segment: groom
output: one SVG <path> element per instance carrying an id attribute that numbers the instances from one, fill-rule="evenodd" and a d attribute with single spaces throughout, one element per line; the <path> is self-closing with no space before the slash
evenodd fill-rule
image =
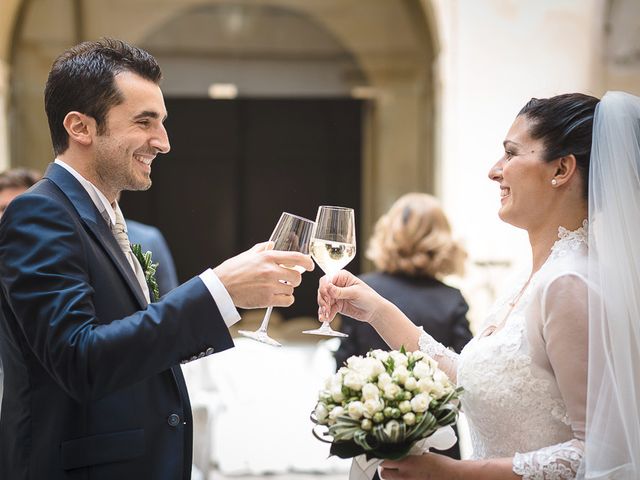
<path id="1" fill-rule="evenodd" d="M 120 191 L 149 189 L 152 163 L 158 154 L 169 152 L 170 145 L 163 123 L 167 115 L 159 84 L 161 72 L 154 58 L 147 52 L 113 39 L 83 43 L 64 52 L 52 65 L 45 91 L 45 106 L 56 158 L 40 182 L 10 204 L 0 223 L 0 351 L 5 370 L 5 390 L 0 419 L 0 479 L 190 479 L 192 449 L 192 420 L 186 385 L 178 365 L 234 346 L 226 328 L 240 319 L 236 307 L 289 306 L 293 301 L 293 287 L 301 282 L 300 274 L 281 265 L 300 265 L 311 271 L 311 258 L 298 253 L 278 252 L 257 246 L 186 282 L 158 301 L 149 304 L 149 293 L 141 266 L 130 249 L 125 223 L 116 199 Z"/>

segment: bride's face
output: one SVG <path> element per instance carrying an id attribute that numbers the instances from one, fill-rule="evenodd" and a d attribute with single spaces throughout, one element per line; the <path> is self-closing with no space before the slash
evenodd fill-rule
<path id="1" fill-rule="evenodd" d="M 544 222 L 552 205 L 553 198 L 551 181 L 557 166 L 553 162 L 549 163 L 543 160 L 544 146 L 542 139 L 533 139 L 529 134 L 530 121 L 527 117 L 522 115 L 517 117 L 510 129 L 503 143 L 504 147 L 504 154 L 492 168 L 489 172 L 489 178 L 500 184 L 500 205 L 499 216 L 502 220 L 515 226 L 528 230 L 540 227 Z"/>

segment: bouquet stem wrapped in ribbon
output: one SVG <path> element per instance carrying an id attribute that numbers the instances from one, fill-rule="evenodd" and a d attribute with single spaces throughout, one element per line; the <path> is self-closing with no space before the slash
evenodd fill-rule
<path id="1" fill-rule="evenodd" d="M 459 411 L 459 396 L 462 390 L 453 386 L 446 374 L 439 369 L 436 362 L 422 352 L 406 352 L 403 347 L 400 351 L 387 352 L 380 350 L 371 351 L 365 357 L 353 356 L 326 383 L 311 418 L 316 425 L 313 432 L 317 439 L 331 444 L 330 453 L 343 458 L 353 458 L 350 480 L 369 480 L 383 459 L 399 459 L 411 454 L 419 454 L 431 448 L 446 449 L 455 444 L 455 435 L 449 426 L 456 422 Z"/>

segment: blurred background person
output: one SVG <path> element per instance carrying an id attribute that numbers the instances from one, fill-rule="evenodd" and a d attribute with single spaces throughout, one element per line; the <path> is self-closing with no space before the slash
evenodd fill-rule
<path id="1" fill-rule="evenodd" d="M 362 275 L 361 278 L 379 294 L 393 303 L 410 319 L 443 344 L 459 353 L 472 336 L 467 318 L 468 306 L 460 291 L 442 282 L 443 276 L 463 273 L 466 252 L 453 238 L 449 223 L 437 199 L 430 195 L 422 193 L 410 193 L 399 198 L 377 222 L 366 255 L 375 265 L 377 271 Z M 363 355 L 372 349 L 388 350 L 388 345 L 368 323 L 357 321 L 343 316 L 342 331 L 350 336 L 342 339 L 335 356 L 338 368 L 352 355 Z M 461 458 L 458 444 L 444 453 L 455 458 Z"/>
<path id="2" fill-rule="evenodd" d="M 16 197 L 25 191 L 33 185 L 40 179 L 41 175 L 34 170 L 19 168 L 3 171 L 0 175 L 0 218 L 11 201 Z M 3 389 L 3 372 L 1 360 L 0 361 L 0 406 L 2 401 Z"/>
<path id="3" fill-rule="evenodd" d="M 11 201 L 16 197 L 25 191 L 33 185 L 40 179 L 41 175 L 34 170 L 19 168 L 3 171 L 0 175 L 0 218 Z"/>

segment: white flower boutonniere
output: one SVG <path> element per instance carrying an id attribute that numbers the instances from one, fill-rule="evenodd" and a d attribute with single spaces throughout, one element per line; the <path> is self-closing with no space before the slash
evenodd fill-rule
<path id="1" fill-rule="evenodd" d="M 158 263 L 152 263 L 152 253 L 149 251 L 142 253 L 141 244 L 132 244 L 131 247 L 133 253 L 139 262 L 144 272 L 146 282 L 149 289 L 151 302 L 155 302 L 160 298 L 159 287 L 155 275 L 157 269 Z"/>

